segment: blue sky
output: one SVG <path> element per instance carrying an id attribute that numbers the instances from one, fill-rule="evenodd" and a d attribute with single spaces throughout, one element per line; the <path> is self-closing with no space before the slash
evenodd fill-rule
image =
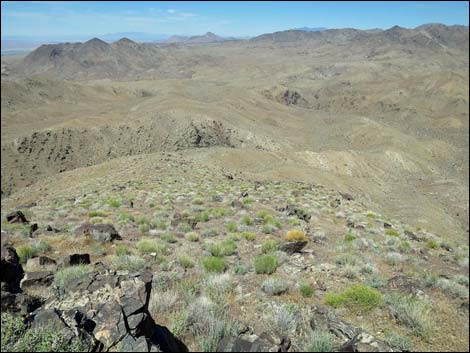
<path id="1" fill-rule="evenodd" d="M 312 27 L 342 28 L 349 27 L 361 29 L 378 28 L 387 28 L 397 25 L 405 27 L 415 27 L 424 23 L 439 22 L 450 25 L 455 24 L 469 25 L 468 2 L 294 2 L 137 2 L 111 2 L 25 1 L 21 2 L 1 1 L 1 28 L 2 38 L 16 36 L 32 36 L 60 38 L 67 36 L 94 36 L 102 34 L 120 32 L 142 32 L 160 34 L 200 34 L 210 31 L 226 36 L 254 36 L 264 33 L 307 26 Z"/>

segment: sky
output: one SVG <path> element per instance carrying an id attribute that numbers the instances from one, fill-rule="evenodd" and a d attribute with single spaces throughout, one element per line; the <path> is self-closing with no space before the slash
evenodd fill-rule
<path id="1" fill-rule="evenodd" d="M 388 2 L 302 2 L 287 1 L 271 2 L 222 2 L 206 2 L 190 1 L 186 2 L 120 1 L 101 2 L 40 1 L 1 1 L 1 38 L 28 36 L 26 37 L 38 37 L 60 38 L 74 36 L 81 37 L 120 32 L 141 32 L 157 34 L 174 35 L 202 34 L 210 31 L 220 35 L 242 37 L 301 27 L 352 28 L 362 29 L 381 28 L 385 29 L 397 25 L 409 28 L 415 27 L 425 23 L 438 22 L 449 25 L 458 24 L 469 26 L 469 7 L 467 1 L 455 2 L 446 1 Z"/>

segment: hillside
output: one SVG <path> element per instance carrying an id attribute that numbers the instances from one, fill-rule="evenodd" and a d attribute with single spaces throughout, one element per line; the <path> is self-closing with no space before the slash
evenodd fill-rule
<path id="1" fill-rule="evenodd" d="M 1 284 L 9 286 L 1 305 L 31 316 L 32 324 L 40 326 L 52 316 L 70 342 L 94 346 L 95 351 L 141 349 L 226 351 L 247 350 L 301 351 L 324 342 L 330 350 L 351 351 L 467 350 L 468 346 L 469 117 L 469 66 L 468 27 L 429 24 L 410 29 L 396 26 L 386 30 L 327 29 L 318 31 L 294 30 L 265 34 L 248 40 L 226 40 L 211 33 L 189 38 L 173 38 L 174 44 L 137 43 L 125 37 L 110 44 L 96 38 L 86 42 L 43 45 L 26 56 L 2 58 L 1 125 L 2 265 L 7 262 L 13 279 Z M 87 266 L 68 266 L 75 260 L 74 254 Z M 16 348 L 24 341 L 7 343 Z"/>

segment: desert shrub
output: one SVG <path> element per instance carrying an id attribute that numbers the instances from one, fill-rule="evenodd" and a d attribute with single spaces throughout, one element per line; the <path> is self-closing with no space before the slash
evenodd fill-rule
<path id="1" fill-rule="evenodd" d="M 248 205 L 254 202 L 256 200 L 250 197 L 247 197 L 242 199 L 242 203 L 245 205 Z"/>
<path id="2" fill-rule="evenodd" d="M 293 332 L 295 332 L 300 322 L 299 311 L 297 306 L 290 304 L 286 304 L 282 305 L 275 305 L 265 318 L 266 322 L 274 332 L 283 337 L 287 337 L 291 336 Z"/>
<path id="3" fill-rule="evenodd" d="M 84 277 L 88 275 L 93 269 L 91 265 L 80 264 L 80 265 L 73 266 L 64 268 L 56 272 L 54 278 L 53 282 L 54 286 L 60 289 L 64 289 L 71 283 L 76 280 Z"/>
<path id="4" fill-rule="evenodd" d="M 439 278 L 437 281 L 436 286 L 443 290 L 445 293 L 452 297 L 464 299 L 469 297 L 469 293 L 468 288 L 453 281 L 449 280 L 445 278 Z"/>
<path id="5" fill-rule="evenodd" d="M 113 258 L 111 265 L 111 267 L 115 270 L 127 270 L 132 271 L 141 269 L 145 267 L 147 263 L 143 258 L 137 256 L 131 255 L 123 254 Z"/>
<path id="6" fill-rule="evenodd" d="M 25 244 L 26 245 L 22 245 L 16 248 L 17 254 L 21 263 L 26 263 L 27 260 L 36 256 L 36 253 L 32 246 Z"/>
<path id="7" fill-rule="evenodd" d="M 187 269 L 188 268 L 193 268 L 194 266 L 194 262 L 187 256 L 183 255 L 178 258 L 179 265 L 180 264 L 183 268 Z"/>
<path id="8" fill-rule="evenodd" d="M 149 224 L 145 223 L 139 225 L 139 230 L 141 233 L 145 233 L 149 232 L 150 228 Z"/>
<path id="9" fill-rule="evenodd" d="M 156 219 L 150 222 L 150 224 L 151 228 L 155 229 L 166 230 L 168 226 L 167 222 L 164 220 L 158 219 Z"/>
<path id="10" fill-rule="evenodd" d="M 212 229 L 207 229 L 202 232 L 202 237 L 206 238 L 207 237 L 213 237 L 218 235 L 216 234 L 218 234 L 216 230 Z"/>
<path id="11" fill-rule="evenodd" d="M 360 259 L 355 255 L 345 253 L 347 254 L 343 254 L 339 255 L 335 258 L 335 262 L 336 264 L 344 266 L 349 265 L 353 266 L 357 265 L 360 261 Z"/>
<path id="12" fill-rule="evenodd" d="M 90 246 L 90 252 L 94 255 L 98 256 L 102 256 L 106 254 L 106 249 L 101 245 L 97 244 Z"/>
<path id="13" fill-rule="evenodd" d="M 264 255 L 256 257 L 255 257 L 254 261 L 254 265 L 255 271 L 257 274 L 271 274 L 275 272 L 278 266 L 278 260 L 275 256 L 271 255 Z"/>
<path id="14" fill-rule="evenodd" d="M 388 282 L 386 279 L 379 275 L 373 275 L 365 281 L 365 284 L 370 287 L 375 288 L 381 288 L 386 286 Z"/>
<path id="15" fill-rule="evenodd" d="M 401 335 L 393 331 L 387 331 L 385 334 L 385 342 L 390 345 L 390 346 L 403 352 L 411 352 L 413 348 L 413 344 L 409 338 Z"/>
<path id="16" fill-rule="evenodd" d="M 112 199 L 108 199 L 106 203 L 111 207 L 117 208 L 121 206 L 121 200 L 119 199 L 114 199 L 110 198 Z"/>
<path id="17" fill-rule="evenodd" d="M 344 241 L 347 242 L 351 242 L 355 240 L 356 238 L 357 240 L 357 237 L 353 235 L 348 233 L 348 235 L 347 233 L 344 237 Z"/>
<path id="18" fill-rule="evenodd" d="M 185 237 L 188 241 L 195 242 L 199 241 L 199 235 L 197 233 L 193 232 L 190 232 L 186 234 Z"/>
<path id="19" fill-rule="evenodd" d="M 179 231 L 186 233 L 186 232 L 190 232 L 192 229 L 191 225 L 189 223 L 183 222 L 184 223 L 179 223 L 177 228 L 178 228 Z"/>
<path id="20" fill-rule="evenodd" d="M 265 224 L 264 226 L 263 224 L 262 230 L 261 228 L 262 233 L 267 234 L 273 234 L 271 233 L 275 232 L 276 228 L 274 225 L 270 224 Z"/>
<path id="21" fill-rule="evenodd" d="M 118 245 L 117 247 L 116 245 L 115 252 L 116 256 L 120 256 L 129 255 L 130 253 L 130 252 L 127 246 L 123 245 Z"/>
<path id="22" fill-rule="evenodd" d="M 160 239 L 165 241 L 169 243 L 176 243 L 177 241 L 177 240 L 174 234 L 168 233 L 160 235 Z"/>
<path id="23" fill-rule="evenodd" d="M 200 198 L 195 198 L 192 200 L 192 204 L 197 205 L 201 205 L 205 202 Z"/>
<path id="24" fill-rule="evenodd" d="M 195 216 L 195 220 L 198 222 L 205 222 L 209 221 L 210 217 L 210 215 L 208 211 L 203 211 L 205 212 L 201 212 Z"/>
<path id="25" fill-rule="evenodd" d="M 265 242 L 264 242 L 261 247 L 262 252 L 265 254 L 271 253 L 277 250 L 279 245 L 278 241 L 274 240 L 269 240 Z"/>
<path id="26" fill-rule="evenodd" d="M 246 215 L 242 217 L 241 223 L 248 226 L 253 225 L 254 223 L 253 219 L 250 216 Z"/>
<path id="27" fill-rule="evenodd" d="M 341 293 L 337 294 L 333 293 L 327 293 L 325 297 L 325 303 L 333 307 L 337 308 L 341 306 L 347 305 L 354 309 L 358 309 L 361 311 L 369 311 L 381 305 L 383 301 L 382 294 L 376 290 L 361 284 L 357 284 L 350 287 Z"/>
<path id="28" fill-rule="evenodd" d="M 305 297 L 310 297 L 314 294 L 314 290 L 313 287 L 306 283 L 302 283 L 299 287 L 299 290 L 302 296 Z"/>
<path id="29" fill-rule="evenodd" d="M 409 253 L 411 250 L 411 246 L 409 242 L 405 241 L 402 242 L 401 241 L 397 248 L 401 253 Z"/>
<path id="30" fill-rule="evenodd" d="M 392 229 L 388 229 L 383 232 L 387 235 L 397 237 L 399 237 L 399 233 L 396 230 Z"/>
<path id="31" fill-rule="evenodd" d="M 211 257 L 207 257 L 202 260 L 202 264 L 206 271 L 209 272 L 215 272 L 219 273 L 224 272 L 227 266 L 224 259 L 220 257 L 210 256 Z"/>
<path id="32" fill-rule="evenodd" d="M 426 247 L 429 249 L 437 249 L 439 247 L 439 243 L 434 240 L 428 240 L 426 243 Z"/>
<path id="33" fill-rule="evenodd" d="M 136 246 L 139 251 L 143 254 L 147 254 L 152 253 L 161 254 L 165 255 L 168 254 L 168 250 L 167 246 L 158 242 L 154 240 L 150 240 L 144 239 L 138 242 Z"/>
<path id="34" fill-rule="evenodd" d="M 431 307 L 428 302 L 419 299 L 415 297 L 394 293 L 385 296 L 385 302 L 397 322 L 406 326 L 417 336 L 426 339 L 429 337 L 433 330 L 433 326 L 430 314 Z"/>
<path id="35" fill-rule="evenodd" d="M 93 210 L 89 212 L 88 215 L 90 218 L 97 217 L 105 217 L 108 215 L 104 212 L 99 210 Z"/>
<path id="36" fill-rule="evenodd" d="M 229 221 L 228 223 L 227 221 L 226 227 L 229 232 L 236 232 L 238 229 L 237 224 L 233 221 Z"/>
<path id="37" fill-rule="evenodd" d="M 256 239 L 256 235 L 254 233 L 248 232 L 243 232 L 242 235 L 243 238 L 249 241 L 255 241 Z"/>
<path id="38" fill-rule="evenodd" d="M 125 212 L 121 212 L 119 215 L 119 220 L 126 222 L 133 222 L 135 221 L 135 217 L 131 214 Z"/>
<path id="39" fill-rule="evenodd" d="M 237 247 L 236 243 L 232 240 L 225 240 L 221 242 L 209 244 L 209 252 L 210 252 L 212 256 L 219 257 L 228 256 L 234 254 L 237 248 Z"/>
<path id="40" fill-rule="evenodd" d="M 308 239 L 303 231 L 299 230 L 291 230 L 287 232 L 286 236 L 286 240 L 289 241 L 301 241 L 308 240 Z"/>
<path id="41" fill-rule="evenodd" d="M 306 340 L 303 350 L 305 352 L 333 352 L 335 347 L 335 340 L 333 335 L 327 331 L 318 329 L 317 329 L 311 333 Z"/>
<path id="42" fill-rule="evenodd" d="M 289 287 L 289 283 L 286 281 L 280 278 L 274 278 L 272 277 L 267 279 L 263 282 L 261 287 L 263 292 L 264 292 L 271 295 L 279 295 L 284 293 L 288 291 Z"/>
<path id="43" fill-rule="evenodd" d="M 163 291 L 159 290 L 153 290 L 151 293 L 149 303 L 149 311 L 152 315 L 161 314 L 165 314 L 170 313 L 175 310 L 178 305 L 181 301 L 181 297 L 178 291 L 173 289 Z"/>
<path id="44" fill-rule="evenodd" d="M 234 269 L 234 273 L 237 275 L 246 275 L 244 274 L 248 273 L 248 268 L 245 266 L 241 264 L 238 264 Z"/>
<path id="45" fill-rule="evenodd" d="M 404 257 L 402 254 L 395 252 L 389 252 L 391 253 L 387 253 L 385 257 L 385 262 L 390 265 L 393 266 L 395 266 L 400 263 L 404 261 Z"/>
<path id="46" fill-rule="evenodd" d="M 377 215 L 376 217 L 376 214 L 372 213 L 368 213 L 366 216 L 369 218 L 374 219 L 376 219 Z"/>

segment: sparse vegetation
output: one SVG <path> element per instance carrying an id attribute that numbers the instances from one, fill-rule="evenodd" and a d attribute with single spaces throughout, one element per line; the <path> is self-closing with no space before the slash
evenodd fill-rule
<path id="1" fill-rule="evenodd" d="M 73 266 L 64 268 L 56 272 L 54 277 L 54 281 L 53 283 L 55 287 L 65 290 L 70 284 L 74 281 L 84 277 L 88 275 L 93 269 L 91 265 L 80 264 L 80 265 Z"/>
<path id="2" fill-rule="evenodd" d="M 211 256 L 207 257 L 202 260 L 202 264 L 206 271 L 209 272 L 215 272 L 220 273 L 225 271 L 227 267 L 225 260 L 220 257 Z"/>
<path id="3" fill-rule="evenodd" d="M 302 296 L 307 298 L 312 296 L 314 293 L 315 292 L 312 286 L 306 283 L 302 283 L 299 287 L 299 290 Z"/>
<path id="4" fill-rule="evenodd" d="M 264 292 L 271 295 L 279 295 L 284 293 L 288 291 L 289 287 L 289 283 L 283 279 L 274 277 L 270 277 L 263 282 L 261 287 L 262 287 L 263 292 Z"/>
<path id="5" fill-rule="evenodd" d="M 333 352 L 335 347 L 335 340 L 333 335 L 328 332 L 323 330 L 317 329 L 310 334 L 306 341 L 303 351 L 308 352 Z"/>
<path id="6" fill-rule="evenodd" d="M 303 241 L 308 240 L 308 239 L 303 231 L 299 230 L 291 230 L 287 232 L 286 236 L 286 240 L 289 241 Z"/>

